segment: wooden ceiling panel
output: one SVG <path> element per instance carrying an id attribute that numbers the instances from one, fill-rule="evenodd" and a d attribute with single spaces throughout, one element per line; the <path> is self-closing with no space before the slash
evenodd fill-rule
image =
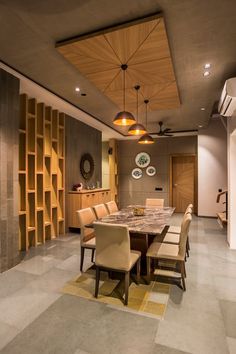
<path id="1" fill-rule="evenodd" d="M 105 37 L 110 44 L 114 51 L 118 56 L 121 63 L 127 63 L 134 54 L 139 47 L 145 41 L 149 34 L 155 27 L 159 23 L 160 19 L 155 20 L 136 25 L 105 34 Z"/>
<path id="2" fill-rule="evenodd" d="M 137 84 L 141 86 L 140 93 L 140 100 L 150 99 L 150 110 L 167 109 L 179 107 L 180 103 L 166 32 L 164 20 L 161 16 L 156 16 L 151 18 L 142 20 L 138 23 L 100 32 L 96 34 L 78 38 L 57 46 L 58 51 L 97 87 L 115 104 L 123 111 L 123 72 L 121 69 L 121 64 L 127 64 L 126 77 L 126 108 L 134 112 L 136 105 L 136 94 L 134 88 Z"/>

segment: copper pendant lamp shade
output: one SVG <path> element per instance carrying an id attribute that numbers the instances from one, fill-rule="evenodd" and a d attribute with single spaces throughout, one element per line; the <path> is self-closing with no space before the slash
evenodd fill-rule
<path id="1" fill-rule="evenodd" d="M 113 124 L 121 126 L 129 126 L 135 123 L 136 122 L 134 116 L 129 112 L 125 110 L 125 71 L 126 71 L 128 66 L 126 64 L 122 64 L 121 67 L 121 68 L 123 71 L 123 104 L 124 110 L 117 113 L 113 121 Z"/>
<path id="2" fill-rule="evenodd" d="M 154 142 L 154 140 L 151 135 L 150 136 L 147 132 L 143 135 L 142 135 L 138 141 L 139 144 L 153 144 Z M 146 128 L 147 126 L 147 106 L 149 102 L 149 100 L 145 100 L 144 102 L 146 105 Z"/>
<path id="3" fill-rule="evenodd" d="M 140 88 L 140 87 L 141 86 L 137 85 L 134 87 L 137 93 L 137 123 L 134 124 L 129 128 L 128 133 L 131 135 L 142 135 L 146 133 L 147 132 L 145 128 L 142 124 L 138 123 L 138 92 Z"/>

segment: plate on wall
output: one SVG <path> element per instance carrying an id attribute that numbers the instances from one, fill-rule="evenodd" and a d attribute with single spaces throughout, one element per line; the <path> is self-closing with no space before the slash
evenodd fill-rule
<path id="1" fill-rule="evenodd" d="M 142 170 L 139 168 L 134 168 L 132 171 L 132 177 L 135 179 L 140 179 L 142 176 Z"/>
<path id="2" fill-rule="evenodd" d="M 153 166 L 148 166 L 146 170 L 146 174 L 149 176 L 154 176 L 156 173 L 156 168 Z"/>
<path id="3" fill-rule="evenodd" d="M 135 158 L 135 162 L 138 167 L 143 168 L 147 167 L 150 163 L 150 157 L 148 153 L 144 152 L 141 152 L 137 154 Z"/>

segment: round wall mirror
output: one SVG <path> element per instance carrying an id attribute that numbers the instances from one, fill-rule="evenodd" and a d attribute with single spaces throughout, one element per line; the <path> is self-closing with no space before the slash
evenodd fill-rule
<path id="1" fill-rule="evenodd" d="M 85 180 L 89 180 L 92 176 L 94 172 L 94 162 L 92 157 L 89 153 L 85 153 L 87 154 L 82 155 L 80 162 L 80 170 L 81 174 Z"/>

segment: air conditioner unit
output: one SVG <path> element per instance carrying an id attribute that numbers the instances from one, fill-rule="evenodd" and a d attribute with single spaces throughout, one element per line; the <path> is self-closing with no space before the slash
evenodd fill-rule
<path id="1" fill-rule="evenodd" d="M 233 78 L 226 80 L 221 96 L 218 107 L 218 112 L 219 110 L 220 115 L 228 117 L 232 116 L 234 112 L 236 109 L 236 78 Z"/>

